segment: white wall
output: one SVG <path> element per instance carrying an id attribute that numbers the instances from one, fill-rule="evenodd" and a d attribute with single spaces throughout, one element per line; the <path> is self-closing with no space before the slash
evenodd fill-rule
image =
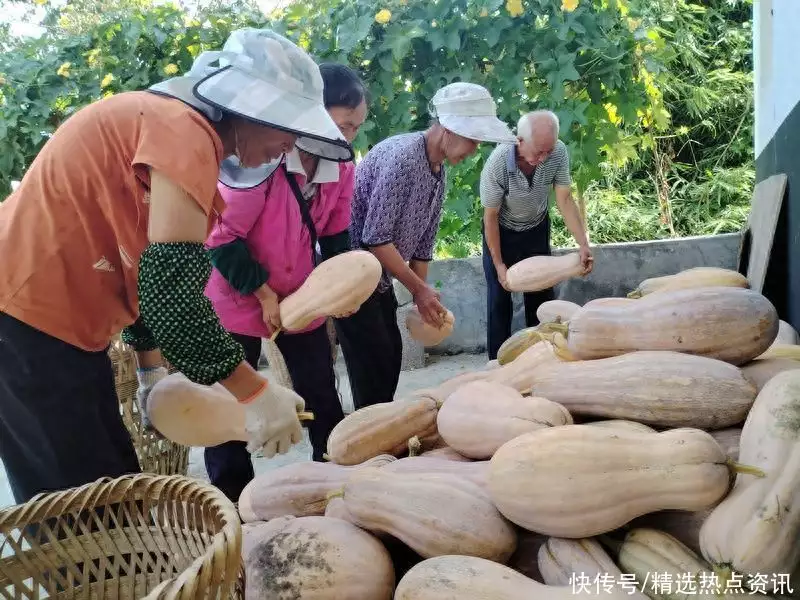
<path id="1" fill-rule="evenodd" d="M 754 33 L 753 37 L 755 102 L 755 152 L 756 158 L 772 138 L 780 125 L 789 113 L 800 100 L 800 61 L 797 50 L 800 39 L 800 0 L 754 0 Z"/>

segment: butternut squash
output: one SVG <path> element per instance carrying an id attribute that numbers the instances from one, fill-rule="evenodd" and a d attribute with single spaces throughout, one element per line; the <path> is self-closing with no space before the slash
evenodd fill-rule
<path id="1" fill-rule="evenodd" d="M 773 343 L 765 352 L 758 357 L 758 359 L 783 358 L 791 359 L 796 361 L 800 361 L 800 345 L 792 344 L 787 344 Z"/>
<path id="2" fill-rule="evenodd" d="M 538 325 L 533 327 L 525 328 L 514 333 L 498 348 L 497 359 L 499 365 L 506 365 L 510 363 L 526 350 L 544 339 Z"/>
<path id="3" fill-rule="evenodd" d="M 644 424 L 635 421 L 622 419 L 610 419 L 608 420 L 603 420 L 588 422 L 584 424 L 591 426 L 615 429 L 621 429 L 629 431 L 635 431 L 647 433 L 655 433 L 656 430 Z"/>
<path id="4" fill-rule="evenodd" d="M 383 466 L 388 467 L 387 472 L 400 473 L 442 473 L 462 477 L 477 485 L 482 489 L 486 491 L 489 465 L 488 461 L 473 461 L 465 462 L 423 457 L 405 457 Z"/>
<path id="5" fill-rule="evenodd" d="M 534 369 L 531 393 L 563 405 L 571 414 L 575 414 L 627 419 L 651 425 L 670 427 L 722 428 L 741 423 L 745 418 L 756 397 L 756 389 L 744 377 L 738 368 L 720 360 L 670 351 L 639 351 L 609 358 L 570 362 L 551 362 Z"/>
<path id="6" fill-rule="evenodd" d="M 466 384 L 452 393 L 439 411 L 437 418 L 437 426 L 440 434 L 448 445 L 464 456 L 475 459 L 488 459 L 506 442 L 522 434 L 536 429 L 572 423 L 572 417 L 564 407 L 544 398 L 524 397 L 513 388 L 499 383 L 484 381 L 474 381 Z"/>
<path id="7" fill-rule="evenodd" d="M 560 300 L 550 300 L 542 303 L 538 308 L 536 312 L 536 316 L 540 323 L 557 322 L 567 322 L 573 314 L 582 307 L 572 301 Z"/>
<path id="8" fill-rule="evenodd" d="M 437 328 L 431 325 L 424 320 L 415 305 L 406 315 L 405 325 L 411 338 L 419 342 L 427 347 L 437 345 L 452 334 L 454 326 L 455 320 L 453 313 L 449 310 L 446 311 L 443 325 Z"/>
<path id="9" fill-rule="evenodd" d="M 357 470 L 346 482 L 341 493 L 345 507 L 353 523 L 372 532 L 388 534 L 398 539 L 424 558 L 449 554 L 461 554 L 480 557 L 499 562 L 506 562 L 515 550 L 517 538 L 515 528 L 503 518 L 482 488 L 466 478 L 454 474 L 423 472 L 391 472 L 373 468 Z"/>
<path id="10" fill-rule="evenodd" d="M 462 462 L 470 462 L 473 460 L 466 457 L 457 452 L 449 446 L 434 449 L 424 452 L 419 456 L 422 458 L 431 458 L 448 460 Z"/>
<path id="11" fill-rule="evenodd" d="M 583 305 L 583 307 L 608 306 L 621 306 L 628 305 L 635 300 L 629 298 L 615 297 L 602 297 L 591 300 Z"/>
<path id="12" fill-rule="evenodd" d="M 676 351 L 719 359 L 737 365 L 743 364 L 762 354 L 772 343 L 778 332 L 778 315 L 772 303 L 760 294 L 749 289 L 732 287 L 707 287 L 651 294 L 631 304 L 584 307 L 569 320 L 567 337 L 569 350 L 577 357 L 584 360 L 609 357 L 640 350 Z"/>
<path id="13" fill-rule="evenodd" d="M 712 512 L 701 529 L 700 542 L 703 555 L 716 569 L 729 568 L 742 573 L 753 575 L 760 573 L 793 573 L 800 565 L 800 445 L 800 371 L 794 370 L 778 374 L 769 381 L 759 394 L 743 426 L 739 446 L 739 459 L 764 471 L 765 477 L 755 478 L 739 475 L 730 494 Z"/>
<path id="14" fill-rule="evenodd" d="M 749 362 L 741 367 L 742 372 L 746 379 L 754 385 L 759 393 L 769 380 L 776 375 L 784 371 L 791 370 L 800 369 L 800 361 L 789 358 L 759 358 Z"/>
<path id="15" fill-rule="evenodd" d="M 557 600 L 574 600 L 578 597 L 604 598 L 608 600 L 630 600 L 631 594 L 628 590 L 594 585 L 593 581 L 584 587 L 579 581 L 575 586 L 550 586 L 539 583 L 501 564 L 480 558 L 465 556 L 450 555 L 431 558 L 415 565 L 401 579 L 396 589 L 394 600 L 530 600 L 534 599 Z"/>
<path id="16" fill-rule="evenodd" d="M 249 437 L 245 428 L 245 407 L 220 384 L 206 386 L 194 383 L 180 373 L 176 372 L 168 375 L 156 384 L 149 395 L 147 408 L 149 418 L 153 426 L 166 438 L 178 444 L 193 447 L 205 447 L 214 446 L 233 440 L 248 441 Z M 313 419 L 313 413 L 303 412 L 298 415 L 301 421 Z"/>
<path id="17" fill-rule="evenodd" d="M 681 271 L 675 274 L 647 279 L 641 282 L 637 288 L 628 294 L 628 298 L 638 298 L 655 293 L 660 293 L 679 290 L 708 287 L 728 287 L 749 288 L 747 278 L 736 271 L 714 267 L 696 267 Z"/>
<path id="18" fill-rule="evenodd" d="M 389 454 L 398 456 L 407 450 L 410 439 L 416 437 L 420 439 L 437 435 L 436 422 L 438 403 L 432 398 L 426 395 L 419 395 L 364 407 L 349 414 L 333 428 L 329 436 L 327 444 L 327 454 L 332 462 L 342 465 L 356 465 L 381 454 Z"/>
<path id="19" fill-rule="evenodd" d="M 796 345 L 800 344 L 800 336 L 795 328 L 790 324 L 785 321 L 781 320 L 779 322 L 779 331 L 775 341 L 775 343 Z"/>
<path id="20" fill-rule="evenodd" d="M 610 576 L 609 581 L 614 583 L 620 580 L 622 573 L 600 544 L 594 538 L 574 539 L 568 539 L 551 537 L 539 548 L 538 563 L 545 584 L 555 586 L 570 586 L 574 584 L 579 576 L 584 581 L 583 576 L 593 583 L 601 577 Z"/>
<path id="21" fill-rule="evenodd" d="M 609 532 L 644 514 L 665 509 L 698 510 L 714 505 L 728 493 L 731 471 L 729 460 L 713 437 L 699 429 L 681 428 L 658 433 L 643 433 L 580 425 L 565 425 L 537 430 L 518 437 L 505 444 L 495 453 L 490 462 L 488 488 L 495 505 L 506 518 L 526 529 L 555 537 L 582 538 Z"/>
<path id="22" fill-rule="evenodd" d="M 332 463 L 310 462 L 293 463 L 259 474 L 247 484 L 241 493 L 238 502 L 239 513 L 243 522 L 265 521 L 282 516 L 305 516 L 322 515 L 325 510 L 325 501 L 327 494 L 333 490 L 340 488 L 353 470 L 367 466 L 378 467 L 397 460 L 393 455 L 381 455 L 357 465 L 347 467 Z"/>
<path id="23" fill-rule="evenodd" d="M 508 289 L 513 292 L 533 292 L 551 288 L 557 284 L 573 277 L 583 275 L 585 271 L 578 253 L 574 252 L 557 256 L 536 256 L 528 258 L 516 263 L 508 269 L 506 278 Z"/>
<path id="24" fill-rule="evenodd" d="M 326 260 L 316 267 L 297 290 L 282 300 L 279 305 L 282 328 L 288 331 L 301 330 L 318 318 L 337 315 L 356 311 L 372 294 L 377 287 L 382 273 L 382 266 L 376 257 L 370 252 L 363 250 L 352 250 L 338 255 Z"/>
<path id="25" fill-rule="evenodd" d="M 361 600 L 392 600 L 395 584 L 395 573 L 390 554 L 375 537 L 344 520 L 319 516 L 303 517 L 281 517 L 265 523 L 245 525 L 242 544 L 246 578 L 245 596 L 252 600 L 276 600 L 280 599 L 319 600 L 334 598 L 357 598 Z"/>

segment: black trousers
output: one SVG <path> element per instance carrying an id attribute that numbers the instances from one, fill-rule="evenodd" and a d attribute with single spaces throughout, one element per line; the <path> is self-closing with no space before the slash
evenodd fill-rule
<path id="1" fill-rule="evenodd" d="M 275 340 L 284 357 L 295 391 L 305 400 L 306 409 L 314 413 L 315 417 L 308 425 L 313 451 L 313 461 L 324 462 L 328 436 L 336 424 L 344 418 L 341 402 L 337 390 L 329 338 L 325 327 L 321 326 L 310 332 L 289 335 L 281 334 Z M 204 459 L 211 483 L 220 489 L 232 502 L 237 502 L 242 490 L 254 476 L 253 464 L 245 442 L 231 441 L 218 446 L 205 448 Z M 257 370 L 261 354 L 262 338 L 233 334 L 234 338 L 242 344 L 245 350 L 247 362 Z"/>
<path id="2" fill-rule="evenodd" d="M 483 265 L 487 286 L 487 351 L 489 360 L 494 360 L 501 345 L 510 337 L 513 312 L 512 295 L 501 286 L 483 232 Z M 550 255 L 550 222 L 548 217 L 543 222 L 530 230 L 519 232 L 500 227 L 500 244 L 502 258 L 506 267 L 510 267 L 523 259 L 539 255 Z M 555 299 L 553 287 L 537 292 L 523 294 L 526 326 L 531 327 L 539 324 L 535 312 L 543 302 Z"/>
<path id="3" fill-rule="evenodd" d="M 90 483 L 104 476 L 113 477 L 141 471 L 129 433 L 123 422 L 115 387 L 111 361 L 106 351 L 87 352 L 41 332 L 6 314 L 0 312 L 0 457 L 5 465 L 15 502 L 24 503 L 38 493 L 55 491 Z"/>
<path id="4" fill-rule="evenodd" d="M 337 336 L 346 363 L 355 409 L 379 403 L 392 402 L 398 384 L 402 361 L 402 340 L 397 321 L 397 312 L 398 304 L 392 288 L 380 292 L 376 291 L 359 309 L 356 313 L 347 318 L 335 320 Z"/>

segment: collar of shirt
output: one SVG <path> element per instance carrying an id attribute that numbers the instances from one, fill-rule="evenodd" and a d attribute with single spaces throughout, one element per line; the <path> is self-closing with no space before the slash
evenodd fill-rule
<path id="1" fill-rule="evenodd" d="M 514 173 L 518 170 L 517 161 L 517 147 L 514 145 L 509 145 L 509 150 L 507 153 L 507 169 L 509 173 Z"/>
<path id="2" fill-rule="evenodd" d="M 319 162 L 313 178 L 306 183 L 315 184 L 330 183 L 339 181 L 339 167 L 337 163 L 323 158 L 318 158 Z M 298 149 L 294 148 L 291 152 L 286 155 L 286 166 L 288 171 L 297 174 L 308 177 L 302 165 Z"/>

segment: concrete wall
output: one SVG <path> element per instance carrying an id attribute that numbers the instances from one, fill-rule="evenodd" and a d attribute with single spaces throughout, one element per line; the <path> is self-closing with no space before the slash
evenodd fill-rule
<path id="1" fill-rule="evenodd" d="M 569 280 L 556 287 L 557 297 L 580 304 L 597 297 L 624 296 L 646 278 L 672 274 L 681 270 L 697 266 L 715 266 L 736 270 L 740 234 L 725 234 L 716 236 L 685 238 L 660 241 L 599 245 L 593 248 L 595 263 L 593 271 L 588 277 Z M 441 281 L 442 303 L 453 312 L 456 320 L 455 332 L 439 346 L 427 350 L 432 353 L 485 352 L 486 312 L 486 285 L 480 257 L 465 259 L 454 259 L 435 261 L 430 265 L 429 282 Z M 515 312 L 512 331 L 524 327 L 521 294 L 514 294 Z M 409 302 L 411 297 L 402 285 L 395 281 L 395 290 L 401 304 Z M 558 254 L 575 250 L 554 250 Z"/>

